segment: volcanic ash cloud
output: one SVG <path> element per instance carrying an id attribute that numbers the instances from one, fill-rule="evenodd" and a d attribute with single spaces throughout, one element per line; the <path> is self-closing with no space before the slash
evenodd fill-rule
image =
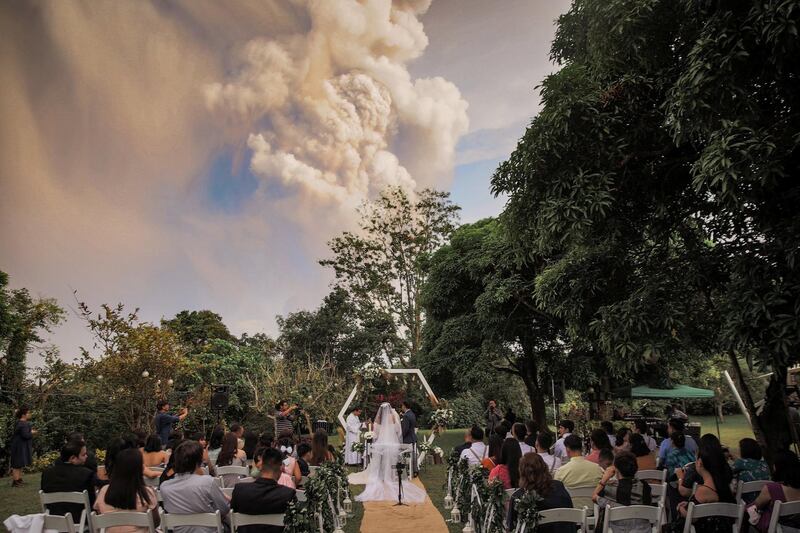
<path id="1" fill-rule="evenodd" d="M 411 80 L 406 64 L 421 54 L 428 42 L 418 17 L 428 9 L 429 1 L 407 2 L 334 0 L 316 1 L 296 1 L 307 15 L 308 27 L 278 38 L 250 40 L 240 51 L 234 74 L 229 79 L 206 86 L 206 104 L 230 123 L 242 125 L 251 153 L 250 169 L 267 184 L 278 184 L 298 197 L 320 205 L 330 205 L 349 210 L 389 185 L 413 188 L 440 185 L 449 178 L 457 138 L 468 130 L 467 104 L 453 84 L 441 78 Z"/>

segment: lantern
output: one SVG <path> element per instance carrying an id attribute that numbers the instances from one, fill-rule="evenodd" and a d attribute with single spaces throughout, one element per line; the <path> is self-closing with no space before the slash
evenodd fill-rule
<path id="1" fill-rule="evenodd" d="M 353 508 L 352 501 L 349 497 L 348 493 L 343 501 L 343 506 L 344 510 L 347 514 L 351 514 L 353 512 Z"/>
<path id="2" fill-rule="evenodd" d="M 447 494 L 444 499 L 444 508 L 447 509 L 452 509 L 454 505 L 453 497 L 449 494 Z"/>
<path id="3" fill-rule="evenodd" d="M 459 509 L 457 505 L 452 508 L 451 515 L 451 521 L 454 523 L 460 523 L 461 521 L 461 514 Z"/>

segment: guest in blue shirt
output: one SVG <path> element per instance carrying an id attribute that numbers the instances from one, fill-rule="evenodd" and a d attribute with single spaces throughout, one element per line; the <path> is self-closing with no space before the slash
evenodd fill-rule
<path id="1" fill-rule="evenodd" d="M 674 432 L 679 432 L 684 433 L 685 427 L 685 420 L 678 418 L 671 418 L 668 424 L 667 431 L 670 436 L 671 437 Z M 660 460 L 660 464 L 664 464 L 666 460 L 669 450 L 673 447 L 671 438 L 667 438 L 660 444 L 658 456 Z M 699 450 L 696 442 L 690 435 L 685 435 L 685 448 L 694 455 Z"/>

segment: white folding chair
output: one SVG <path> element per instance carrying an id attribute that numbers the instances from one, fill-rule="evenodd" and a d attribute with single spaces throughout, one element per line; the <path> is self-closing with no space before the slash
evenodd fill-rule
<path id="1" fill-rule="evenodd" d="M 779 522 L 781 518 L 793 515 L 800 514 L 800 501 L 786 502 L 775 501 L 772 512 L 770 523 L 768 529 L 768 533 L 782 533 L 784 530 Z"/>
<path id="2" fill-rule="evenodd" d="M 650 484 L 652 501 L 652 505 L 660 506 L 662 510 L 661 523 L 663 525 L 667 523 L 666 506 L 666 500 L 668 484 L 664 483 L 660 484 L 656 483 L 654 484 Z"/>
<path id="3" fill-rule="evenodd" d="M 740 503 L 736 504 L 732 503 L 717 503 L 697 504 L 690 502 L 688 508 L 683 533 L 696 533 L 695 528 L 691 522 L 701 518 L 712 517 L 723 517 L 732 518 L 735 520 L 732 526 L 732 533 L 738 533 L 744 512 L 744 505 Z"/>
<path id="4" fill-rule="evenodd" d="M 252 515 L 234 512 L 230 513 L 231 519 L 231 528 L 234 533 L 242 526 L 257 525 L 261 525 L 284 526 L 284 514 L 274 514 Z"/>
<path id="5" fill-rule="evenodd" d="M 738 481 L 736 489 L 736 502 L 742 501 L 743 494 L 754 493 L 760 492 L 765 484 L 769 482 L 768 480 L 758 480 L 746 482 Z"/>
<path id="6" fill-rule="evenodd" d="M 65 516 L 45 514 L 43 530 L 54 530 L 60 533 L 78 533 L 70 513 L 66 513 Z"/>
<path id="7" fill-rule="evenodd" d="M 220 511 L 218 510 L 213 513 L 174 514 L 160 510 L 160 529 L 165 533 L 179 526 L 195 526 L 212 527 L 216 528 L 217 533 L 224 533 Z"/>
<path id="8" fill-rule="evenodd" d="M 586 507 L 581 509 L 569 508 L 558 508 L 541 511 L 541 517 L 537 525 L 542 525 L 552 523 L 571 523 L 579 526 L 580 533 L 588 533 L 587 511 Z"/>
<path id="9" fill-rule="evenodd" d="M 587 487 L 570 487 L 566 489 L 573 501 L 573 506 L 575 506 L 574 500 L 577 498 L 582 498 L 591 500 L 596 486 Z M 596 526 L 598 513 L 596 504 L 592 504 L 591 513 L 587 510 L 587 522 L 589 526 Z"/>
<path id="10" fill-rule="evenodd" d="M 243 466 L 222 466 L 216 468 L 217 477 L 220 481 L 223 487 L 227 486 L 224 480 L 224 476 L 229 475 L 237 475 L 240 477 L 231 486 L 238 482 L 241 478 L 250 476 L 250 471 L 247 467 Z"/>
<path id="11" fill-rule="evenodd" d="M 48 504 L 62 503 L 79 504 L 85 506 L 79 517 L 79 522 L 74 522 L 75 528 L 78 532 L 83 532 L 84 528 L 89 526 L 87 522 L 88 517 L 91 510 L 90 502 L 87 490 L 80 492 L 54 492 L 46 493 L 40 490 L 39 493 L 42 510 L 42 513 L 49 514 Z"/>
<path id="12" fill-rule="evenodd" d="M 153 477 L 143 476 L 143 478 L 145 486 L 155 489 L 155 488 L 159 487 L 160 481 L 160 476 L 158 477 Z"/>
<path id="13" fill-rule="evenodd" d="M 659 533 L 661 528 L 662 507 L 660 505 L 656 507 L 648 505 L 633 505 L 629 506 L 609 506 L 605 508 L 605 513 L 603 527 L 603 533 L 613 533 L 614 522 L 631 519 L 646 520 L 650 523 L 652 533 Z"/>
<path id="14" fill-rule="evenodd" d="M 640 470 L 636 472 L 635 477 L 636 479 L 649 481 L 652 480 L 659 480 L 663 484 L 666 480 L 666 470 L 654 470 Z M 651 486 L 656 483 L 650 482 Z"/>
<path id="15" fill-rule="evenodd" d="M 93 511 L 90 516 L 90 522 L 93 533 L 103 533 L 106 528 L 118 526 L 131 526 L 147 528 L 149 533 L 155 533 L 155 527 L 152 512 L 140 512 L 118 511 L 99 515 Z"/>

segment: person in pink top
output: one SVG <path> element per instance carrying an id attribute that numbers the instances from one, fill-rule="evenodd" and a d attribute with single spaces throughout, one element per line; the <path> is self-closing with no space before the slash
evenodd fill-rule
<path id="1" fill-rule="evenodd" d="M 518 488 L 519 470 L 519 462 L 522 456 L 519 444 L 515 438 L 507 438 L 503 443 L 498 463 L 491 471 L 489 475 L 489 481 L 496 479 L 501 481 L 504 489 Z"/>
<path id="2" fill-rule="evenodd" d="M 585 459 L 598 465 L 600 461 L 600 449 L 606 449 L 613 450 L 607 434 L 603 429 L 596 429 L 591 432 L 590 438 L 591 452 L 586 457 Z"/>
<path id="3" fill-rule="evenodd" d="M 152 512 L 155 525 L 159 524 L 159 517 L 156 511 L 158 503 L 156 493 L 150 488 L 145 486 L 142 474 L 143 468 L 143 460 L 141 452 L 137 449 L 127 449 L 119 452 L 114 462 L 114 470 L 110 484 L 102 487 L 95 502 L 94 509 L 99 515 L 121 511 Z M 117 526 L 106 529 L 106 533 L 146 533 L 148 528 L 131 526 Z"/>

